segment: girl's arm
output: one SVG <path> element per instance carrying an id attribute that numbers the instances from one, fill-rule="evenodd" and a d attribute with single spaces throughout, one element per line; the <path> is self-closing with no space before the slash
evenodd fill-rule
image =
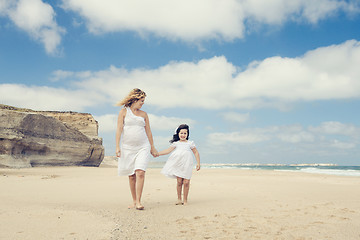
<path id="1" fill-rule="evenodd" d="M 124 125 L 124 120 L 126 113 L 126 109 L 124 108 L 120 110 L 118 117 L 117 123 L 116 138 L 116 156 L 119 157 L 121 156 L 120 145 L 120 140 Z"/>
<path id="2" fill-rule="evenodd" d="M 153 138 L 150 126 L 148 115 L 144 111 L 145 115 L 145 129 L 149 142 L 151 146 L 151 154 L 155 157 L 159 156 L 158 153 L 158 152 L 155 148 L 153 140 Z"/>
<path id="3" fill-rule="evenodd" d="M 166 155 L 172 152 L 172 151 L 176 148 L 172 146 L 168 148 L 168 149 L 160 151 L 159 153 L 158 151 L 159 156 Z"/>
<path id="4" fill-rule="evenodd" d="M 195 156 L 197 162 L 196 169 L 198 172 L 200 169 L 200 156 L 198 151 L 195 146 L 192 150 Z"/>

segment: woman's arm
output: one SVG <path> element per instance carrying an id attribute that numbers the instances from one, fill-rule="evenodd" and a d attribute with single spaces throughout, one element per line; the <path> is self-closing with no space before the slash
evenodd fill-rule
<path id="1" fill-rule="evenodd" d="M 126 109 L 124 108 L 120 110 L 118 117 L 117 123 L 116 138 L 116 156 L 119 157 L 121 156 L 120 145 L 120 140 L 124 125 L 124 119 L 126 115 Z"/>
<path id="2" fill-rule="evenodd" d="M 158 151 L 159 156 L 166 155 L 173 151 L 173 150 L 176 148 L 172 146 L 167 149 L 163 150 L 159 152 Z"/>
<path id="3" fill-rule="evenodd" d="M 151 154 L 155 157 L 159 156 L 157 151 L 154 145 L 153 138 L 151 130 L 148 116 L 146 112 L 144 112 L 145 116 L 144 119 L 145 117 L 145 129 L 149 142 L 151 146 Z"/>
<path id="4" fill-rule="evenodd" d="M 200 156 L 198 151 L 195 146 L 192 150 L 195 156 L 197 162 L 196 169 L 198 172 L 200 169 Z"/>

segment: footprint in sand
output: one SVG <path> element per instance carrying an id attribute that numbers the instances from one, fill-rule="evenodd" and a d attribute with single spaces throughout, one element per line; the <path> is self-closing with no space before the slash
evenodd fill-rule
<path id="1" fill-rule="evenodd" d="M 178 219 L 177 218 L 176 223 L 180 224 L 184 224 L 189 222 L 189 220 L 182 218 L 180 219 Z"/>
<path id="2" fill-rule="evenodd" d="M 324 222 L 318 221 L 314 222 L 312 223 L 314 224 L 324 224 Z"/>

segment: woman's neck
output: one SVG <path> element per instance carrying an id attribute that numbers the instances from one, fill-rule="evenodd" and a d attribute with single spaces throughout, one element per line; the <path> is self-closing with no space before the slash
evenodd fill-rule
<path id="1" fill-rule="evenodd" d="M 136 112 L 140 109 L 135 107 L 136 106 L 130 106 L 130 109 L 134 112 Z"/>

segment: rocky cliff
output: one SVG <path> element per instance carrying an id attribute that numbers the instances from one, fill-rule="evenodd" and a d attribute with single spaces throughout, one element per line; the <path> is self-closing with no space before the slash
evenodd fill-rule
<path id="1" fill-rule="evenodd" d="M 99 166 L 104 156 L 104 149 L 102 145 L 102 139 L 98 137 L 98 124 L 91 114 L 68 112 L 42 111 L 35 111 L 28 109 L 23 109 L 0 104 L 0 167 L 14 167 L 18 168 L 23 167 L 46 166 Z"/>

